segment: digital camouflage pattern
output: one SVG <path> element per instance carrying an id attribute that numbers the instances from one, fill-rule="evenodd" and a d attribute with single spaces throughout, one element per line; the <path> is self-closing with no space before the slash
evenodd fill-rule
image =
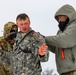
<path id="1" fill-rule="evenodd" d="M 41 34 L 36 32 L 32 33 L 32 32 L 31 28 L 29 32 L 28 30 L 28 32 L 23 34 L 23 33 L 20 32 L 17 34 L 16 41 L 14 44 L 13 48 L 13 52 L 12 50 L 9 54 L 4 52 L 4 54 L 3 55 L 8 58 L 10 57 L 11 63 L 13 67 L 13 74 L 16 75 L 41 75 L 41 70 L 42 72 L 40 61 L 43 62 L 49 61 L 48 60 L 49 53 L 47 49 L 47 53 L 43 56 L 38 55 L 39 47 L 41 47 L 42 43 L 45 43 L 45 39 L 44 38 Z"/>
<path id="2" fill-rule="evenodd" d="M 17 30 L 17 28 L 16 24 L 12 22 L 9 22 L 5 24 L 4 27 L 4 32 L 2 37 L 0 37 L 0 51 L 4 51 L 8 52 L 12 51 L 14 42 L 15 42 L 15 39 L 11 40 L 10 39 L 8 36 L 10 35 L 10 33 L 11 29 L 16 28 Z M 13 75 L 13 70 L 11 66 L 10 67 L 10 62 L 7 62 L 10 60 L 4 56 L 5 55 L 0 54 L 0 75 Z M 7 59 L 7 60 L 6 61 L 6 59 Z M 6 65 L 6 63 L 7 63 L 7 64 Z"/>
<path id="3" fill-rule="evenodd" d="M 43 56 L 40 56 L 38 55 L 39 47 L 41 47 L 42 43 L 45 43 L 45 40 L 43 36 L 39 33 L 33 32 L 33 34 L 30 28 L 30 31 L 24 35 L 21 35 L 23 34 L 19 32 L 17 36 L 16 41 L 14 45 L 13 54 L 12 52 L 13 57 L 12 55 L 14 70 L 14 75 L 41 75 L 41 70 L 42 72 L 40 61 L 44 62 L 48 60 L 48 51 L 47 49 L 47 54 Z M 21 39 L 21 43 L 20 41 Z"/>

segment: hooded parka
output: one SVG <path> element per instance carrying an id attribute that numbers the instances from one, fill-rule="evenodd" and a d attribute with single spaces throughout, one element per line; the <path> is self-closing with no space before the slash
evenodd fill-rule
<path id="1" fill-rule="evenodd" d="M 55 15 L 55 18 L 58 22 L 58 18 L 56 18 L 60 15 L 64 15 L 68 16 L 69 20 L 69 21 L 65 28 L 63 32 L 60 30 L 58 30 L 57 35 L 53 36 L 46 36 L 46 42 L 51 52 L 52 51 L 54 53 L 55 53 L 56 60 L 57 70 L 59 73 L 59 74 L 66 73 L 67 72 L 76 70 L 76 13 L 75 9 L 71 6 L 67 4 L 63 6 L 57 11 Z"/>

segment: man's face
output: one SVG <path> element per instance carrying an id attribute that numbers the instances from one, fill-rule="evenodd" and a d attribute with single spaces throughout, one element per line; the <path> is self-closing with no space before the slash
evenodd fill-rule
<path id="1" fill-rule="evenodd" d="M 18 31 L 18 29 L 17 25 L 13 25 L 11 29 L 11 30 Z"/>
<path id="2" fill-rule="evenodd" d="M 65 22 L 65 20 L 69 17 L 65 16 L 58 16 L 58 21 L 61 22 L 59 21 Z"/>
<path id="3" fill-rule="evenodd" d="M 25 20 L 21 19 L 23 20 L 19 19 L 16 21 L 18 28 L 19 26 L 20 31 L 24 33 L 28 32 L 28 31 L 30 28 L 30 21 L 27 17 Z"/>
<path id="4" fill-rule="evenodd" d="M 69 18 L 66 16 L 58 16 L 58 19 L 59 25 L 58 25 L 60 30 L 63 31 L 64 31 L 65 28 L 69 21 Z"/>

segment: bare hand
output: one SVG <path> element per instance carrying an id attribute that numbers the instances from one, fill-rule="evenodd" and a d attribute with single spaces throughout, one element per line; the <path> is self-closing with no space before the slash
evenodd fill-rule
<path id="1" fill-rule="evenodd" d="M 39 49 L 39 50 L 38 54 L 42 56 L 46 54 L 48 47 L 46 44 L 42 44 L 42 45 Z"/>

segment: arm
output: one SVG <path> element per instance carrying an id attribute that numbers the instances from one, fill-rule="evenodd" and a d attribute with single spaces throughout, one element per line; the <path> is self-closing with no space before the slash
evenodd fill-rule
<path id="1" fill-rule="evenodd" d="M 51 45 L 47 44 L 49 51 L 52 51 L 50 52 L 55 53 L 56 47 L 55 47 Z"/>
<path id="2" fill-rule="evenodd" d="M 9 48 L 10 50 L 9 43 L 5 41 L 4 37 L 0 37 L 0 54 L 1 62 L 4 63 L 8 64 L 10 61 L 9 62 L 10 59 L 10 55 L 9 57 L 10 53 L 8 52 Z"/>
<path id="3" fill-rule="evenodd" d="M 41 62 L 45 62 L 48 61 L 49 56 L 49 52 L 50 51 L 46 52 L 46 54 L 42 56 L 40 55 L 38 56 Z"/>
<path id="4" fill-rule="evenodd" d="M 8 52 L 12 50 L 11 40 L 9 44 L 8 40 L 5 39 L 7 38 L 1 37 L 0 38 L 0 45 L 1 49 Z"/>
<path id="5" fill-rule="evenodd" d="M 10 53 L 0 49 L 0 53 L 1 63 L 2 63 L 9 65 L 10 63 Z"/>
<path id="6" fill-rule="evenodd" d="M 69 27 L 62 33 L 55 36 L 47 36 L 46 39 L 47 44 L 52 45 L 59 48 L 70 48 L 76 45 L 76 27 L 70 27 L 72 26 Z"/>
<path id="7" fill-rule="evenodd" d="M 2 75 L 6 75 L 7 72 L 9 74 L 7 75 L 12 75 L 13 69 L 13 68 L 10 62 L 10 58 L 9 60 L 10 57 L 7 52 L 4 51 L 0 49 L 0 74 Z"/>
<path id="8" fill-rule="evenodd" d="M 45 37 L 44 36 L 39 34 L 40 44 L 41 42 L 40 47 L 38 53 L 39 54 L 39 58 L 41 62 L 45 62 L 48 61 L 49 55 L 49 51 L 45 41 Z M 44 51 L 43 49 L 44 47 Z M 40 54 L 40 52 L 41 52 L 41 53 Z"/>

